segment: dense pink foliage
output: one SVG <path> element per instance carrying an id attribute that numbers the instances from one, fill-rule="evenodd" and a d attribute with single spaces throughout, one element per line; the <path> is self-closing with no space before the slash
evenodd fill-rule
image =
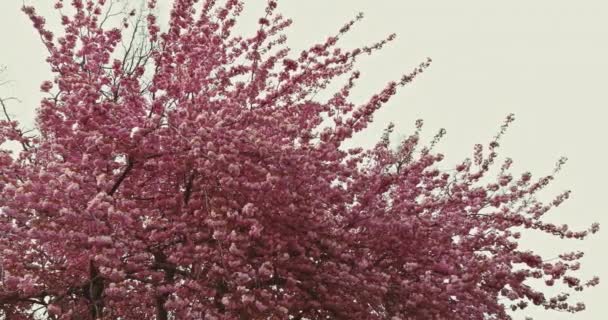
<path id="1" fill-rule="evenodd" d="M 42 37 L 55 78 L 39 87 L 48 94 L 37 111 L 36 136 L 27 136 L 14 121 L 0 121 L 0 141 L 20 141 L 24 150 L 17 155 L 0 152 L 0 314 L 7 319 L 33 319 L 32 310 L 49 319 L 510 319 L 506 310 L 525 307 L 530 302 L 550 309 L 578 311 L 585 305 L 568 302 L 568 293 L 549 298 L 525 281 L 536 277 L 569 292 L 597 284 L 597 277 L 585 283 L 572 275 L 583 253 L 567 253 L 547 262 L 536 253 L 518 249 L 519 229 L 535 229 L 563 238 L 583 238 L 599 226 L 580 232 L 542 222 L 543 214 L 569 197 L 567 192 L 545 205 L 533 196 L 553 179 L 553 175 L 533 179 L 530 174 L 511 176 L 509 159 L 500 168 L 497 180 L 488 174 L 496 158 L 497 141 L 513 119 L 510 115 L 498 136 L 485 148 L 476 145 L 474 157 L 450 171 L 436 169 L 443 156 L 418 145 L 421 122 L 416 122 L 417 131 L 394 148 L 389 146 L 390 127 L 374 148 L 344 150 L 342 143 L 368 126 L 375 111 L 428 66 L 429 60 L 357 106 L 348 97 L 359 75 L 354 68 L 355 60 L 394 39 L 394 34 L 382 42 L 354 50 L 339 49 L 336 42 L 360 17 L 346 24 L 337 34 L 295 56 L 290 55 L 283 32 L 292 22 L 277 13 L 275 1 L 267 2 L 266 13 L 250 37 L 231 34 L 242 7 L 241 0 L 213 1 L 175 0 L 167 32 L 162 32 L 152 15 L 138 21 L 128 12 L 119 29 L 100 25 L 109 7 L 105 0 L 71 0 L 71 4 L 57 3 L 64 29 L 57 38 L 45 26 L 45 21 L 32 7 L 23 8 Z M 146 24 L 148 39 L 123 52 L 119 43 L 133 44 L 129 31 Z M 345 82 L 328 101 L 314 96 L 332 80 Z"/>

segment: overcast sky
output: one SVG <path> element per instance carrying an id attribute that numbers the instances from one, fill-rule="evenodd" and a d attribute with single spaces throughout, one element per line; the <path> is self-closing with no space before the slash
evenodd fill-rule
<path id="1" fill-rule="evenodd" d="M 608 173 L 606 141 L 608 53 L 608 2 L 604 0 L 563 1 L 559 0 L 510 1 L 472 0 L 449 1 L 377 0 L 282 0 L 279 7 L 285 15 L 293 18 L 294 24 L 289 33 L 291 46 L 296 51 L 335 33 L 340 26 L 361 11 L 367 16 L 343 41 L 343 46 L 350 47 L 370 43 L 395 31 L 398 39 L 376 55 L 362 60 L 359 68 L 364 76 L 354 98 L 361 99 L 382 88 L 387 81 L 397 79 L 428 56 L 434 59 L 433 66 L 410 86 L 402 90 L 390 104 L 376 114 L 374 124 L 363 134 L 357 136 L 352 143 L 368 146 L 375 142 L 389 121 L 393 121 L 401 135 L 410 132 L 416 119 L 423 117 L 428 138 L 443 126 L 449 132 L 437 149 L 446 155 L 448 163 L 457 161 L 471 154 L 473 144 L 489 142 L 508 113 L 515 113 L 517 119 L 502 142 L 501 153 L 515 159 L 514 172 L 531 171 L 539 175 L 550 173 L 557 159 L 564 154 L 570 160 L 546 195 L 551 195 L 567 189 L 573 189 L 572 198 L 548 216 L 549 221 L 584 228 L 596 220 L 607 227 L 606 208 Z M 11 105 L 11 112 L 29 126 L 39 99 L 38 84 L 51 76 L 44 62 L 45 52 L 29 22 L 19 10 L 22 0 L 0 0 L 0 64 L 9 67 L 3 78 L 14 82 L 0 89 L 2 96 L 18 96 L 23 102 Z M 574 249 L 587 251 L 581 275 L 585 278 L 597 275 L 608 281 L 606 246 L 607 232 L 603 231 L 585 241 L 560 241 L 540 235 L 527 236 L 525 245 L 537 249 L 550 258 L 560 252 Z M 541 320 L 558 319 L 606 320 L 607 310 L 608 284 L 601 285 L 576 296 L 587 303 L 588 310 L 576 315 L 530 310 L 514 315 L 516 320 L 528 315 Z M 246 12 L 261 11 L 263 0 L 251 0 Z M 48 12 L 50 1 L 28 0 L 40 7 L 40 12 Z M 249 14 L 239 27 L 248 31 L 254 21 Z M 160 0 L 162 8 L 168 8 L 168 1 Z M 53 13 L 47 17 L 50 22 L 57 16 Z"/>

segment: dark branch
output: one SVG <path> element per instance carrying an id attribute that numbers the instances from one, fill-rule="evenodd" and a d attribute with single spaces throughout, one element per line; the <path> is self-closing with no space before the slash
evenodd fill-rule
<path id="1" fill-rule="evenodd" d="M 190 174 L 187 180 L 184 193 L 184 204 L 186 204 L 187 205 L 191 196 L 192 192 L 193 183 L 195 176 L 195 172 L 194 172 Z"/>
<path id="2" fill-rule="evenodd" d="M 134 163 L 130 158 L 127 158 L 127 165 L 126 167 L 121 174 L 108 193 L 108 195 L 113 196 L 120 186 L 126 177 L 130 172 L 133 169 Z"/>

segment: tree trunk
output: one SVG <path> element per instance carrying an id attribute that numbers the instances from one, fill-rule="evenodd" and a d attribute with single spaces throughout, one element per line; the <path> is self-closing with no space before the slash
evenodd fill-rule
<path id="1" fill-rule="evenodd" d="M 92 260 L 90 260 L 89 268 L 90 270 L 90 278 L 88 287 L 86 289 L 86 295 L 89 299 L 90 303 L 90 313 L 92 319 L 101 319 L 103 316 L 103 299 L 102 297 L 104 289 L 104 282 L 97 268 L 94 264 Z"/>

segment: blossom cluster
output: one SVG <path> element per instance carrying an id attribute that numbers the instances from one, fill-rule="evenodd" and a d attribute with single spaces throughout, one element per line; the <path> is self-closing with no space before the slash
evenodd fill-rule
<path id="1" fill-rule="evenodd" d="M 518 249 L 519 229 L 533 229 L 562 238 L 583 238 L 600 227 L 579 231 L 543 222 L 542 215 L 568 198 L 565 192 L 546 205 L 534 196 L 553 179 L 554 174 L 534 179 L 528 172 L 519 177 L 509 174 L 510 159 L 503 164 L 495 181 L 488 175 L 495 162 L 499 138 L 513 118 L 509 116 L 499 135 L 486 148 L 477 145 L 473 158 L 448 171 L 437 169 L 443 155 L 419 144 L 420 120 L 416 124 L 416 132 L 392 149 L 389 130 L 372 149 L 344 148 L 344 142 L 369 125 L 375 112 L 431 64 L 427 60 L 359 105 L 348 99 L 359 76 L 354 63 L 363 54 L 371 54 L 396 38 L 392 35 L 370 46 L 349 50 L 338 47 L 339 40 L 363 16 L 357 16 L 334 35 L 293 56 L 283 35 L 292 22 L 277 12 L 277 3 L 269 0 L 252 36 L 232 34 L 237 19 L 243 10 L 243 0 L 175 0 L 166 32 L 158 25 L 156 16 L 127 12 L 121 27 L 107 27 L 104 19 L 112 13 L 111 0 L 72 0 L 69 5 L 56 1 L 63 28 L 56 37 L 33 7 L 24 7 L 49 53 L 47 60 L 56 77 L 39 88 L 48 95 L 37 110 L 36 135 L 25 135 L 14 121 L 0 121 L 0 141 L 17 140 L 24 148 L 19 154 L 0 153 L 0 315 L 8 319 L 33 319 L 37 316 L 58 319 L 511 319 L 507 311 L 535 304 L 549 309 L 576 312 L 585 306 L 570 302 L 568 292 L 551 298 L 526 281 L 535 278 L 576 292 L 599 283 L 597 278 L 584 282 L 574 276 L 583 253 L 566 253 L 549 262 L 535 252 Z M 326 101 L 315 94 L 327 89 L 330 81 L 345 81 Z M 143 29 L 148 36 L 138 43 L 136 37 Z"/>

